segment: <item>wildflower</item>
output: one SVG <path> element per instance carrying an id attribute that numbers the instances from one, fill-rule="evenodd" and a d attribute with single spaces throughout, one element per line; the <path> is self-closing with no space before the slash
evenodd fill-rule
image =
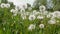
<path id="1" fill-rule="evenodd" d="M 11 8 L 10 12 L 14 12 L 16 10 L 12 9 Z"/>
<path id="2" fill-rule="evenodd" d="M 40 11 L 45 11 L 46 7 L 43 5 L 42 4 L 39 8 Z"/>
<path id="3" fill-rule="evenodd" d="M 20 14 L 25 13 L 25 9 L 22 8 L 20 11 Z"/>
<path id="4" fill-rule="evenodd" d="M 6 4 L 5 3 L 1 3 L 1 8 L 4 8 Z"/>
<path id="5" fill-rule="evenodd" d="M 16 9 L 12 9 L 9 11 L 13 13 L 13 16 L 16 16 L 18 12 L 18 10 Z"/>
<path id="6" fill-rule="evenodd" d="M 15 13 L 19 12 L 17 11 L 19 10 L 11 9 L 10 12 Z"/>
<path id="7" fill-rule="evenodd" d="M 40 24 L 39 26 L 40 28 L 44 28 L 44 24 Z"/>
<path id="8" fill-rule="evenodd" d="M 60 11 L 55 11 L 53 12 L 55 16 L 55 17 L 60 18 Z"/>
<path id="9" fill-rule="evenodd" d="M 32 11 L 34 12 L 30 13 L 36 15 L 34 14 L 38 11 L 34 10 Z"/>
<path id="10" fill-rule="evenodd" d="M 27 4 L 24 4 L 22 5 L 24 9 L 27 9 Z"/>
<path id="11" fill-rule="evenodd" d="M 47 15 L 48 13 L 48 11 L 44 11 L 43 14 L 43 15 Z"/>
<path id="12" fill-rule="evenodd" d="M 32 10 L 34 11 L 30 14 L 37 15 L 41 13 L 35 10 Z"/>
<path id="13" fill-rule="evenodd" d="M 9 6 L 11 5 L 7 3 L 5 6 L 7 8 L 11 7 Z"/>
<path id="14" fill-rule="evenodd" d="M 35 29 L 35 25 L 34 24 L 30 24 L 30 27 L 29 25 L 28 30 L 33 31 L 31 30 Z"/>
<path id="15" fill-rule="evenodd" d="M 52 19 L 47 22 L 50 24 L 55 24 L 56 22 L 56 20 L 54 19 Z"/>
<path id="16" fill-rule="evenodd" d="M 44 17 L 39 15 L 38 17 L 37 15 L 37 19 L 43 19 Z"/>
<path id="17" fill-rule="evenodd" d="M 29 18 L 29 20 L 35 20 L 36 16 L 35 18 L 35 15 L 30 15 Z"/>
<path id="18" fill-rule="evenodd" d="M 47 14 L 47 18 L 51 18 L 53 15 L 53 13 L 49 12 L 49 14 Z"/>
<path id="19" fill-rule="evenodd" d="M 23 20 L 26 19 L 26 15 L 25 14 L 21 14 L 21 16 Z"/>

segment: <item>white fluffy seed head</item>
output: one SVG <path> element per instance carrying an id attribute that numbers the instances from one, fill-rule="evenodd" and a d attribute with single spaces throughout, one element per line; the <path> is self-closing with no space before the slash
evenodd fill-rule
<path id="1" fill-rule="evenodd" d="M 45 11 L 46 9 L 47 8 L 43 5 L 42 4 L 39 8 L 40 11 Z"/>
<path id="2" fill-rule="evenodd" d="M 44 28 L 44 24 L 40 24 L 39 27 L 40 28 Z"/>
<path id="3" fill-rule="evenodd" d="M 36 16 L 35 18 L 35 15 L 30 15 L 29 18 L 29 20 L 35 20 Z"/>
<path id="4" fill-rule="evenodd" d="M 21 16 L 23 20 L 26 19 L 26 15 L 22 14 L 21 15 Z"/>
<path id="5" fill-rule="evenodd" d="M 7 8 L 11 7 L 10 6 L 10 4 L 8 3 L 4 6 Z"/>
<path id="6" fill-rule="evenodd" d="M 10 12 L 14 12 L 16 10 L 12 9 L 11 8 Z"/>
<path id="7" fill-rule="evenodd" d="M 1 8 L 5 8 L 5 3 L 1 3 Z"/>
<path id="8" fill-rule="evenodd" d="M 38 17 L 37 15 L 37 19 L 43 19 L 44 17 L 39 15 Z"/>
<path id="9" fill-rule="evenodd" d="M 18 11 L 17 9 L 11 9 L 10 12 L 15 13 L 19 12 Z"/>
<path id="10" fill-rule="evenodd" d="M 56 20 L 54 19 L 52 19 L 47 22 L 50 24 L 56 24 Z"/>
<path id="11" fill-rule="evenodd" d="M 35 24 L 30 24 L 30 27 L 29 25 L 28 30 L 33 31 L 31 30 L 35 29 Z"/>

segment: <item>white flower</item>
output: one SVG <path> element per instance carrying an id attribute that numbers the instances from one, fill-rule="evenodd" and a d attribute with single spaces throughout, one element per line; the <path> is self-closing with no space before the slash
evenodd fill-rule
<path id="1" fill-rule="evenodd" d="M 22 8 L 20 11 L 20 14 L 25 13 L 25 9 Z"/>
<path id="2" fill-rule="evenodd" d="M 44 17 L 39 15 L 38 17 L 37 15 L 37 19 L 43 19 Z"/>
<path id="3" fill-rule="evenodd" d="M 10 12 L 14 12 L 16 10 L 12 9 L 11 8 Z"/>
<path id="4" fill-rule="evenodd" d="M 10 12 L 15 13 L 17 13 L 19 11 L 15 9 L 11 9 Z"/>
<path id="5" fill-rule="evenodd" d="M 24 4 L 22 5 L 24 9 L 27 9 L 27 4 Z"/>
<path id="6" fill-rule="evenodd" d="M 30 24 L 30 27 L 29 25 L 28 30 L 33 31 L 31 30 L 35 29 L 35 25 L 34 24 Z"/>
<path id="7" fill-rule="evenodd" d="M 50 24 L 55 24 L 56 22 L 56 20 L 54 19 L 52 19 L 47 22 Z"/>
<path id="8" fill-rule="evenodd" d="M 47 14 L 47 18 L 49 18 L 53 16 L 53 13 L 49 12 L 49 14 Z"/>
<path id="9" fill-rule="evenodd" d="M 21 14 L 21 17 L 23 20 L 26 19 L 26 15 L 25 14 Z"/>
<path id="10" fill-rule="evenodd" d="M 43 14 L 43 15 L 47 15 L 48 13 L 48 11 L 44 11 Z"/>
<path id="11" fill-rule="evenodd" d="M 55 11 L 53 12 L 55 17 L 60 18 L 60 11 Z"/>
<path id="12" fill-rule="evenodd" d="M 1 8 L 4 8 L 6 4 L 5 3 L 1 3 Z"/>
<path id="13" fill-rule="evenodd" d="M 44 28 L 44 24 L 40 24 L 39 26 L 40 28 Z"/>
<path id="14" fill-rule="evenodd" d="M 30 13 L 36 15 L 40 14 L 41 13 L 36 10 L 32 10 L 34 11 Z"/>
<path id="15" fill-rule="evenodd" d="M 47 8 L 43 5 L 42 4 L 39 8 L 40 11 L 45 11 L 46 9 Z"/>
<path id="16" fill-rule="evenodd" d="M 36 16 L 35 18 L 35 15 L 30 15 L 29 18 L 29 20 L 35 20 Z"/>
<path id="17" fill-rule="evenodd" d="M 9 11 L 13 13 L 13 16 L 16 16 L 18 14 L 18 10 L 16 9 L 12 9 Z"/>
<path id="18" fill-rule="evenodd" d="M 37 11 L 36 10 L 32 10 L 34 11 L 30 13 L 33 14 L 34 14 L 34 16 Z"/>
<path id="19" fill-rule="evenodd" d="M 11 7 L 10 6 L 10 4 L 8 3 L 4 6 L 7 8 Z"/>

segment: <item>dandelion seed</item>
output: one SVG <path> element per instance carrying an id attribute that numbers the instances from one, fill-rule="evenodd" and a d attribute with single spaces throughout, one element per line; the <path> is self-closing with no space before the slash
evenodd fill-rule
<path id="1" fill-rule="evenodd" d="M 54 13 L 53 11 L 54 15 L 53 13 L 54 17 L 60 18 L 60 11 L 54 11 Z"/>
<path id="2" fill-rule="evenodd" d="M 56 20 L 54 19 L 52 19 L 47 22 L 50 24 L 56 24 Z"/>
<path id="3" fill-rule="evenodd" d="M 47 18 L 49 18 L 53 16 L 52 14 L 54 13 L 49 13 L 48 15 L 47 13 Z"/>
<path id="4" fill-rule="evenodd" d="M 37 19 L 43 19 L 44 17 L 39 15 L 38 17 L 37 15 Z"/>
<path id="5" fill-rule="evenodd" d="M 21 16 L 23 20 L 26 19 L 26 15 L 23 15 Z"/>
<path id="6" fill-rule="evenodd" d="M 40 11 L 45 11 L 46 9 L 47 8 L 43 5 L 42 4 L 39 8 Z"/>
<path id="7" fill-rule="evenodd" d="M 33 31 L 31 30 L 35 29 L 35 25 L 34 24 L 30 24 L 30 27 L 29 25 L 28 30 Z"/>
<path id="8" fill-rule="evenodd" d="M 29 18 L 29 20 L 35 20 L 36 16 L 35 18 L 35 15 L 30 15 Z"/>
<path id="9" fill-rule="evenodd" d="M 44 24 L 40 24 L 39 26 L 40 28 L 44 28 Z"/>
<path id="10" fill-rule="evenodd" d="M 5 3 L 1 3 L 1 8 L 4 8 L 6 4 Z"/>
<path id="11" fill-rule="evenodd" d="M 11 7 L 9 6 L 11 5 L 7 3 L 5 6 L 7 8 Z"/>

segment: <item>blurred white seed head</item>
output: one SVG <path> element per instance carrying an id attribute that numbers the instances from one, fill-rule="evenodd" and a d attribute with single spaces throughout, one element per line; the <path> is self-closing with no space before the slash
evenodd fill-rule
<path id="1" fill-rule="evenodd" d="M 35 18 L 35 15 L 30 15 L 29 18 L 29 20 L 35 20 L 36 16 Z"/>
<path id="2" fill-rule="evenodd" d="M 12 9 L 11 8 L 10 12 L 14 12 L 16 10 Z"/>
<path id="3" fill-rule="evenodd" d="M 5 3 L 1 3 L 1 8 L 5 8 L 6 3 L 5 5 Z"/>
<path id="4" fill-rule="evenodd" d="M 43 14 L 43 15 L 47 15 L 48 13 L 48 11 L 44 11 Z"/>
<path id="5" fill-rule="evenodd" d="M 19 12 L 18 11 L 17 9 L 11 9 L 10 12 L 15 13 Z"/>
<path id="6" fill-rule="evenodd" d="M 52 19 L 47 22 L 50 24 L 56 24 L 56 20 L 54 19 Z"/>
<path id="7" fill-rule="evenodd" d="M 55 17 L 60 18 L 60 11 L 55 11 L 53 12 Z"/>
<path id="8" fill-rule="evenodd" d="M 43 19 L 44 17 L 39 15 L 38 17 L 37 15 L 37 19 Z"/>
<path id="9" fill-rule="evenodd" d="M 30 24 L 30 27 L 29 25 L 28 30 L 33 31 L 31 30 L 35 29 L 35 24 Z"/>
<path id="10" fill-rule="evenodd" d="M 40 24 L 39 27 L 40 28 L 44 28 L 44 24 Z"/>
<path id="11" fill-rule="evenodd" d="M 45 11 L 46 9 L 47 8 L 43 5 L 39 6 L 39 8 L 40 11 Z"/>
<path id="12" fill-rule="evenodd" d="M 49 12 L 49 14 L 47 14 L 47 18 L 49 18 L 53 16 L 52 14 L 54 13 Z"/>
<path id="13" fill-rule="evenodd" d="M 9 11 L 13 13 L 13 16 L 16 16 L 18 14 L 18 10 L 16 9 L 12 9 Z"/>
<path id="14" fill-rule="evenodd" d="M 23 20 L 26 19 L 26 15 L 25 14 L 21 14 L 21 17 Z"/>
<path id="15" fill-rule="evenodd" d="M 8 3 L 4 5 L 6 6 L 4 7 L 9 8 L 10 6 L 10 4 Z"/>

